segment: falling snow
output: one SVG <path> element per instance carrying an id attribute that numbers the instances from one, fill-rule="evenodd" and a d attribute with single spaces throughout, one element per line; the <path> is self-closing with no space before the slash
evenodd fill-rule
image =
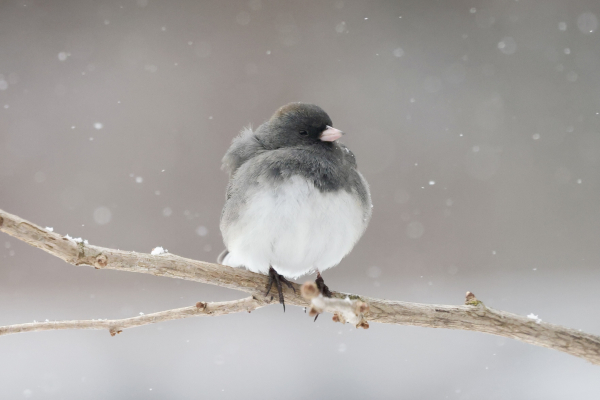
<path id="1" fill-rule="evenodd" d="M 293 6 L 262 0 L 245 0 L 234 6 L 205 8 L 191 1 L 166 10 L 157 0 L 134 0 L 113 6 L 88 1 L 66 11 L 42 2 L 21 1 L 4 8 L 3 43 L 7 60 L 0 71 L 0 109 L 4 126 L 0 148 L 0 185 L 6 192 L 6 209 L 39 224 L 45 232 L 70 230 L 63 243 L 85 248 L 89 241 L 100 246 L 147 250 L 156 241 L 177 241 L 180 254 L 211 263 L 223 248 L 218 220 L 228 177 L 218 171 L 221 157 L 237 129 L 250 121 L 258 126 L 280 102 L 303 100 L 319 103 L 348 135 L 343 138 L 346 155 L 355 152 L 359 170 L 370 183 L 375 212 L 366 234 L 339 266 L 323 275 L 332 289 L 345 290 L 393 300 L 458 303 L 455 287 L 491 285 L 483 300 L 500 309 L 510 309 L 511 296 L 497 288 L 508 281 L 522 304 L 545 304 L 541 295 L 553 292 L 594 305 L 599 301 L 590 273 L 596 263 L 594 239 L 600 237 L 597 221 L 600 178 L 599 9 L 594 1 L 580 4 L 550 0 L 542 6 L 527 1 L 446 3 L 439 10 L 426 2 L 387 4 L 345 0 Z M 271 312 L 281 317 L 281 306 L 249 316 L 245 313 L 209 322 L 216 335 L 181 336 L 178 342 L 190 355 L 173 364 L 159 354 L 155 364 L 191 370 L 200 362 L 208 381 L 243 370 L 249 342 L 260 343 L 266 360 L 290 342 L 290 357 L 304 367 L 328 365 L 340 372 L 372 346 L 388 346 L 396 336 L 383 325 L 372 324 L 379 341 L 371 344 L 362 332 L 340 330 L 324 316 L 309 326 L 310 336 L 290 331 L 285 340 L 255 323 L 253 336 L 240 328 Z M 420 393 L 423 398 L 485 398 L 485 385 L 474 385 L 461 379 L 471 371 L 488 372 L 517 390 L 511 379 L 547 353 L 515 354 L 509 340 L 491 338 L 491 348 L 473 349 L 473 358 L 448 360 L 439 356 L 441 347 L 425 333 L 411 338 L 413 349 L 393 354 L 397 375 L 418 378 L 389 380 L 390 393 Z M 53 368 L 37 368 L 31 378 L 2 382 L 14 398 L 62 397 L 72 381 L 84 383 L 90 394 L 103 390 L 92 354 L 81 370 L 69 375 L 68 360 L 58 358 Z M 24 300 L 22 321 L 60 319 L 44 302 L 35 305 L 37 285 L 27 288 L 37 256 L 14 239 L 0 241 L 3 285 Z M 145 316 L 137 300 L 156 292 L 152 279 L 122 276 L 133 295 L 76 284 L 72 304 L 86 301 L 117 318 Z M 550 393 L 592 393 L 589 366 L 579 363 L 569 382 L 544 379 L 544 369 L 528 375 L 527 396 L 542 399 Z M 181 332 L 171 324 L 157 324 L 110 339 L 107 333 L 80 333 L 108 343 L 139 341 L 140 350 Z M 143 368 L 129 368 L 123 376 L 125 396 L 168 389 L 135 378 Z M 447 384 L 423 386 L 421 376 L 431 362 L 451 365 Z M 71 272 L 48 264 L 47 288 L 58 290 L 48 298 L 68 299 L 61 291 Z M 361 392 L 382 396 L 375 368 L 361 370 Z M 202 299 L 178 280 L 174 307 L 187 307 Z M 591 321 L 576 305 L 553 310 L 552 322 L 576 318 Z M 270 380 L 272 393 L 282 393 L 285 371 L 276 369 Z M 7 357 L 21 356 L 34 367 L 44 354 L 8 350 Z M 372 365 L 390 365 L 390 352 L 369 351 Z M 75 332 L 48 333 L 63 348 Z M 338 398 L 356 396 L 348 385 L 336 385 Z M 197 333 L 207 320 L 180 322 Z M 534 327 L 543 320 L 531 312 L 522 320 Z M 85 271 L 100 280 L 111 279 L 110 271 Z M 307 317 L 291 305 L 282 317 Z M 168 259 L 166 248 L 153 247 L 151 255 Z M 238 373 L 239 387 L 250 384 L 247 376 Z M 195 395 L 193 384 L 181 397 Z M 219 383 L 211 395 L 226 390 Z M 149 303 L 147 309 L 167 309 Z M 110 301 L 121 305 L 110 311 Z M 324 385 L 319 373 L 315 385 Z M 303 363 L 302 354 L 313 355 Z"/>

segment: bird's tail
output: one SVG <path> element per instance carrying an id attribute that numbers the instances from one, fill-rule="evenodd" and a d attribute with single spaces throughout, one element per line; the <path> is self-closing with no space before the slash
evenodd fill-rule
<path id="1" fill-rule="evenodd" d="M 227 256 L 228 256 L 229 252 L 227 249 L 224 249 L 219 255 L 217 259 L 217 263 L 220 264 L 224 265 L 224 261 Z"/>

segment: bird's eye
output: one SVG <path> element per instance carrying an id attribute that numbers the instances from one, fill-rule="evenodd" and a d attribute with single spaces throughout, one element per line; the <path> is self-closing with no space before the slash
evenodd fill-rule
<path id="1" fill-rule="evenodd" d="M 304 130 L 300 130 L 302 131 L 299 131 L 299 134 L 303 136 L 309 135 L 308 134 L 308 132 Z"/>

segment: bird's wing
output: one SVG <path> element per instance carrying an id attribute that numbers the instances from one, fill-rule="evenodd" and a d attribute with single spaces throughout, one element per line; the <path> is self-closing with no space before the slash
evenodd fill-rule
<path id="1" fill-rule="evenodd" d="M 221 264 L 224 262 L 228 254 L 228 244 L 231 229 L 235 222 L 243 211 L 249 191 L 252 185 L 257 185 L 257 179 L 260 163 L 256 163 L 256 158 L 253 160 L 237 161 L 234 157 L 237 142 L 235 141 L 224 158 L 223 167 L 225 170 L 228 158 L 236 162 L 236 166 L 226 167 L 230 173 L 230 178 L 226 193 L 226 200 L 221 214 L 220 227 L 226 249 L 218 257 L 217 262 Z"/>
<path id="2" fill-rule="evenodd" d="M 247 127 L 233 140 L 232 144 L 226 153 L 222 160 L 222 170 L 228 172 L 231 177 L 242 164 L 259 154 L 265 150 L 260 142 L 251 128 Z"/>

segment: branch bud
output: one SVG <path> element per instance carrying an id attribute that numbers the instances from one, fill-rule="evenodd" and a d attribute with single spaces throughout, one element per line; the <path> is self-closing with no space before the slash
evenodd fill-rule
<path id="1" fill-rule="evenodd" d="M 109 331 L 110 335 L 113 336 L 114 336 L 121 333 L 122 331 L 123 330 L 119 330 L 116 328 L 111 328 Z"/>
<path id="2" fill-rule="evenodd" d="M 469 305 L 476 306 L 480 304 L 482 303 L 480 302 L 472 292 L 468 291 L 466 294 L 465 305 Z"/>
<path id="3" fill-rule="evenodd" d="M 342 314 L 335 313 L 332 318 L 333 321 L 335 322 L 339 322 L 343 324 L 347 323 L 346 322 L 346 320 Z"/>
<path id="4" fill-rule="evenodd" d="M 358 299 L 355 303 L 354 307 L 355 307 L 354 311 L 356 315 L 364 314 L 368 312 L 369 311 L 369 307 L 368 303 L 363 302 L 359 300 Z"/>
<path id="5" fill-rule="evenodd" d="M 106 267 L 108 262 L 108 258 L 104 255 L 102 254 L 96 257 L 95 266 L 97 268 L 101 268 Z"/>
<path id="6" fill-rule="evenodd" d="M 357 330 L 358 328 L 369 329 L 369 324 L 366 320 L 362 319 L 356 326 Z"/>
<path id="7" fill-rule="evenodd" d="M 305 282 L 301 287 L 301 294 L 306 300 L 310 300 L 318 296 L 320 292 L 317 286 L 314 282 Z"/>
<path id="8" fill-rule="evenodd" d="M 318 307 L 313 304 L 312 304 L 309 309 L 308 315 L 312 317 L 322 313 L 324 311 L 323 309 Z"/>

